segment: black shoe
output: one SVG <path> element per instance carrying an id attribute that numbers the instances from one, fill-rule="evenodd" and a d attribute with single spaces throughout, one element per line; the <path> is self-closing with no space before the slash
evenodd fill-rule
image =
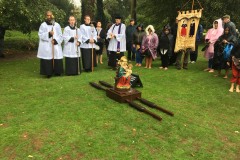
<path id="1" fill-rule="evenodd" d="M 177 67 L 177 70 L 181 70 L 181 68 Z"/>
<path id="2" fill-rule="evenodd" d="M 188 68 L 187 67 L 183 67 L 183 69 L 188 70 Z"/>
<path id="3" fill-rule="evenodd" d="M 5 55 L 3 53 L 1 56 L 0 54 L 0 58 L 5 58 Z"/>
<path id="4" fill-rule="evenodd" d="M 47 75 L 46 78 L 51 78 L 51 75 Z"/>

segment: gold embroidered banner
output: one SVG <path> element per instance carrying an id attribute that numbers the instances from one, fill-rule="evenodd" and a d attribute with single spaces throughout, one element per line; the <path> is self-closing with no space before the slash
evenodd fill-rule
<path id="1" fill-rule="evenodd" d="M 196 35 L 198 27 L 199 22 L 202 15 L 202 9 L 198 10 L 186 11 L 180 11 L 176 19 L 178 20 L 178 26 L 177 37 L 174 51 L 177 52 L 181 50 L 192 49 L 190 50 L 195 51 L 195 45 Z"/>

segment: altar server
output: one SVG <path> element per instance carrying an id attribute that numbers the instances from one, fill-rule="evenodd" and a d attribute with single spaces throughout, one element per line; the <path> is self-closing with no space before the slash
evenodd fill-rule
<path id="1" fill-rule="evenodd" d="M 46 21 L 42 23 L 39 29 L 38 35 L 39 37 L 39 44 L 37 57 L 40 58 L 40 74 L 42 75 L 46 75 L 48 79 L 49 78 L 53 75 L 55 75 L 60 76 L 63 72 L 63 56 L 61 44 L 63 39 L 62 38 L 62 31 L 60 25 L 56 22 L 54 21 L 54 17 L 51 11 L 47 11 L 46 14 Z"/>
<path id="2" fill-rule="evenodd" d="M 79 47 L 81 43 L 81 38 L 80 31 L 77 27 L 76 25 L 76 21 L 74 16 L 70 16 L 69 19 L 69 24 L 68 26 L 64 28 L 63 36 L 64 42 L 64 47 L 63 52 L 65 59 L 65 69 L 66 75 L 76 75 L 80 74 L 81 70 L 80 54 L 80 49 Z"/>
<path id="3" fill-rule="evenodd" d="M 80 34 L 82 37 L 82 44 L 80 45 L 81 49 L 83 65 L 83 67 L 86 72 L 90 72 L 94 70 L 94 67 L 96 67 L 96 56 L 95 49 L 96 45 L 95 44 L 97 41 L 97 33 L 95 28 L 93 24 L 90 24 L 91 20 L 90 16 L 88 15 L 87 14 L 84 18 L 84 22 L 86 22 L 80 26 Z"/>

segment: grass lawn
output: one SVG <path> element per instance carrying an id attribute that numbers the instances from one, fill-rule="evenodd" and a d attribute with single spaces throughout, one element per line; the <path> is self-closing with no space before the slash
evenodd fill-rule
<path id="1" fill-rule="evenodd" d="M 154 109 L 149 109 L 164 119 L 160 122 L 145 114 L 139 112 L 125 104 L 121 104 L 106 97 L 104 92 L 92 88 L 88 83 L 103 80 L 113 84 L 115 72 L 108 69 L 105 56 L 105 63 L 97 67 L 93 73 L 84 73 L 79 76 L 65 76 L 48 79 L 39 76 L 39 61 L 36 57 L 26 56 L 22 58 L 13 58 L 0 60 L 0 159 L 4 160 L 13 159 L 19 160 L 30 159 L 54 159 L 58 160 L 83 159 L 150 159 L 159 160 L 178 159 L 182 160 L 191 159 L 198 159 L 202 160 L 211 159 L 236 160 L 240 158 L 240 93 L 229 93 L 230 82 L 220 77 L 215 77 L 211 74 L 202 70 L 207 66 L 206 60 L 199 56 L 199 61 L 195 64 L 189 64 L 189 70 L 177 70 L 171 66 L 168 71 L 158 70 L 160 60 L 154 61 L 152 70 L 134 67 L 132 72 L 139 74 L 144 86 L 143 88 L 136 88 L 142 92 L 143 97 L 175 113 L 174 118 Z"/>

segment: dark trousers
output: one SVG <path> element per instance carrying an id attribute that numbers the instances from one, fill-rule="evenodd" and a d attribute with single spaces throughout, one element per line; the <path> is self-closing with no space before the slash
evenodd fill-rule
<path id="1" fill-rule="evenodd" d="M 169 63 L 169 57 L 167 53 L 165 54 L 160 54 L 162 63 L 162 65 L 161 65 L 163 68 L 168 67 Z"/>
<path id="2" fill-rule="evenodd" d="M 136 50 L 136 48 L 133 50 L 135 50 L 136 58 L 136 63 L 141 64 L 142 64 L 143 57 L 142 56 L 142 52 L 141 54 L 140 50 Z"/>
<path id="3" fill-rule="evenodd" d="M 81 68 L 81 63 L 80 58 L 65 57 L 65 71 L 66 75 L 76 75 L 80 74 L 81 70 L 80 72 Z"/>
<path id="4" fill-rule="evenodd" d="M 87 48 L 81 48 L 82 57 L 82 61 L 83 67 L 86 72 L 92 71 L 93 68 L 91 67 L 97 67 L 96 58 L 96 54 L 95 49 Z M 93 54 L 93 58 L 92 56 Z M 93 60 L 93 64 L 92 62 Z"/>
<path id="5" fill-rule="evenodd" d="M 117 66 L 117 61 L 121 59 L 122 56 L 124 56 L 124 52 L 116 53 L 118 52 L 110 51 L 109 59 L 108 66 L 113 67 L 111 68 L 116 68 Z"/>
<path id="6" fill-rule="evenodd" d="M 179 70 L 180 69 L 182 68 L 182 63 L 181 62 L 182 56 L 184 56 L 183 59 L 183 68 L 185 68 L 186 69 L 188 65 L 188 60 L 189 54 L 191 50 L 192 49 L 188 49 L 185 51 L 180 51 L 177 53 L 176 66 Z"/>
<path id="7" fill-rule="evenodd" d="M 176 61 L 177 56 L 176 53 L 172 53 L 171 57 L 170 55 L 169 65 L 173 65 Z"/>
<path id="8" fill-rule="evenodd" d="M 130 60 L 134 61 L 135 59 L 135 53 L 133 51 L 132 46 L 132 42 L 127 42 L 127 46 L 128 56 L 128 60 Z"/>
<path id="9" fill-rule="evenodd" d="M 198 43 L 196 43 L 195 46 L 195 51 L 191 51 L 190 54 L 190 61 L 195 61 L 196 62 L 197 61 L 198 53 Z"/>
<path id="10" fill-rule="evenodd" d="M 40 74 L 42 75 L 51 76 L 55 74 L 55 75 L 59 75 L 63 74 L 64 70 L 63 69 L 63 59 L 53 59 L 55 60 L 49 59 L 51 60 L 45 59 L 40 59 Z"/>
<path id="11" fill-rule="evenodd" d="M 209 58 L 208 64 L 208 68 L 211 68 L 212 70 L 213 66 L 213 58 L 211 58 L 210 60 Z"/>

